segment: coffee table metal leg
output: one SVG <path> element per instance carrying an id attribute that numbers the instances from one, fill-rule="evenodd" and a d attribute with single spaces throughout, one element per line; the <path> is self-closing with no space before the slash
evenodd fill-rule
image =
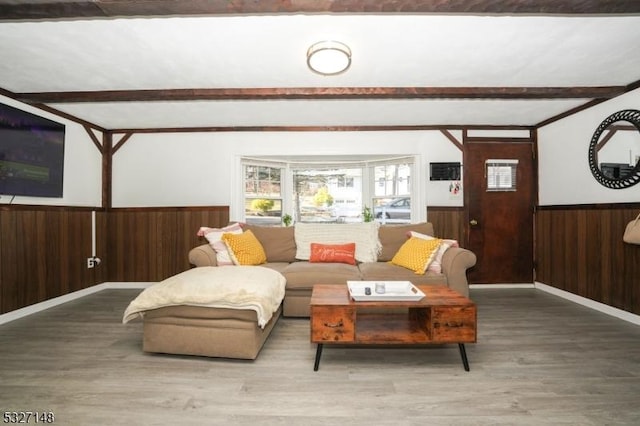
<path id="1" fill-rule="evenodd" d="M 469 364 L 466 353 L 466 350 L 464 344 L 458 344 L 460 353 L 465 371 L 470 371 Z"/>
<path id="2" fill-rule="evenodd" d="M 316 353 L 314 367 L 314 371 L 317 371 L 319 367 L 319 364 L 322 352 L 323 344 L 319 344 L 321 343 L 317 344 L 317 348 Z"/>

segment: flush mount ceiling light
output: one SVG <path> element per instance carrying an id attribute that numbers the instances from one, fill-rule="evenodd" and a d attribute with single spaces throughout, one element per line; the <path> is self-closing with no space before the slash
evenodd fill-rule
<path id="1" fill-rule="evenodd" d="M 347 70 L 351 63 L 351 52 L 350 48 L 341 42 L 333 41 L 323 41 L 314 44 L 307 50 L 307 63 L 309 68 L 314 72 L 326 76 L 339 74 Z"/>

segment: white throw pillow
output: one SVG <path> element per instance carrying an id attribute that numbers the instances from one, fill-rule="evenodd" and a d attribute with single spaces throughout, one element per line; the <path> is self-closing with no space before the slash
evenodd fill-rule
<path id="1" fill-rule="evenodd" d="M 224 233 L 238 234 L 242 234 L 243 231 L 241 227 L 237 222 L 224 228 L 215 228 L 201 227 L 196 235 L 200 236 L 204 236 L 216 253 L 216 258 L 218 266 L 225 266 L 234 265 L 226 245 L 221 238 Z"/>
<path id="2" fill-rule="evenodd" d="M 459 243 L 455 240 L 446 239 L 442 239 L 442 242 L 439 247 L 436 253 L 434 258 L 428 266 L 427 271 L 431 271 L 435 273 L 442 273 L 442 258 L 445 252 L 451 247 L 459 247 Z M 413 231 L 408 231 L 408 238 L 413 237 L 420 238 L 428 240 L 436 239 L 435 237 Z"/>

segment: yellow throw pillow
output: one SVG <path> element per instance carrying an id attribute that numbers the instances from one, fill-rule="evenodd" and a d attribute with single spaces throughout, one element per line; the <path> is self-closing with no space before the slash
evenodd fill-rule
<path id="1" fill-rule="evenodd" d="M 434 259 L 442 240 L 440 239 L 427 240 L 415 237 L 410 237 L 400 248 L 390 262 L 390 263 L 407 268 L 420 275 L 424 274 L 429 265 Z"/>
<path id="2" fill-rule="evenodd" d="M 234 264 L 239 265 L 258 265 L 266 262 L 266 255 L 263 247 L 252 231 L 248 230 L 240 234 L 223 233 L 221 239 L 227 247 Z"/>

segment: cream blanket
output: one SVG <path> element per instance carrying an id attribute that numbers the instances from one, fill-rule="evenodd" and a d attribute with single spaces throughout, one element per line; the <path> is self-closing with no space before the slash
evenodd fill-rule
<path id="1" fill-rule="evenodd" d="M 283 275 L 276 271 L 261 266 L 225 266 L 223 267 L 198 267 L 178 274 L 147 288 L 133 300 L 125 310 L 123 318 L 123 324 L 143 316 L 145 311 L 169 306 L 184 305 L 210 307 L 215 308 L 248 309 L 256 311 L 259 325 L 263 329 L 280 305 L 284 297 L 286 280 Z"/>

